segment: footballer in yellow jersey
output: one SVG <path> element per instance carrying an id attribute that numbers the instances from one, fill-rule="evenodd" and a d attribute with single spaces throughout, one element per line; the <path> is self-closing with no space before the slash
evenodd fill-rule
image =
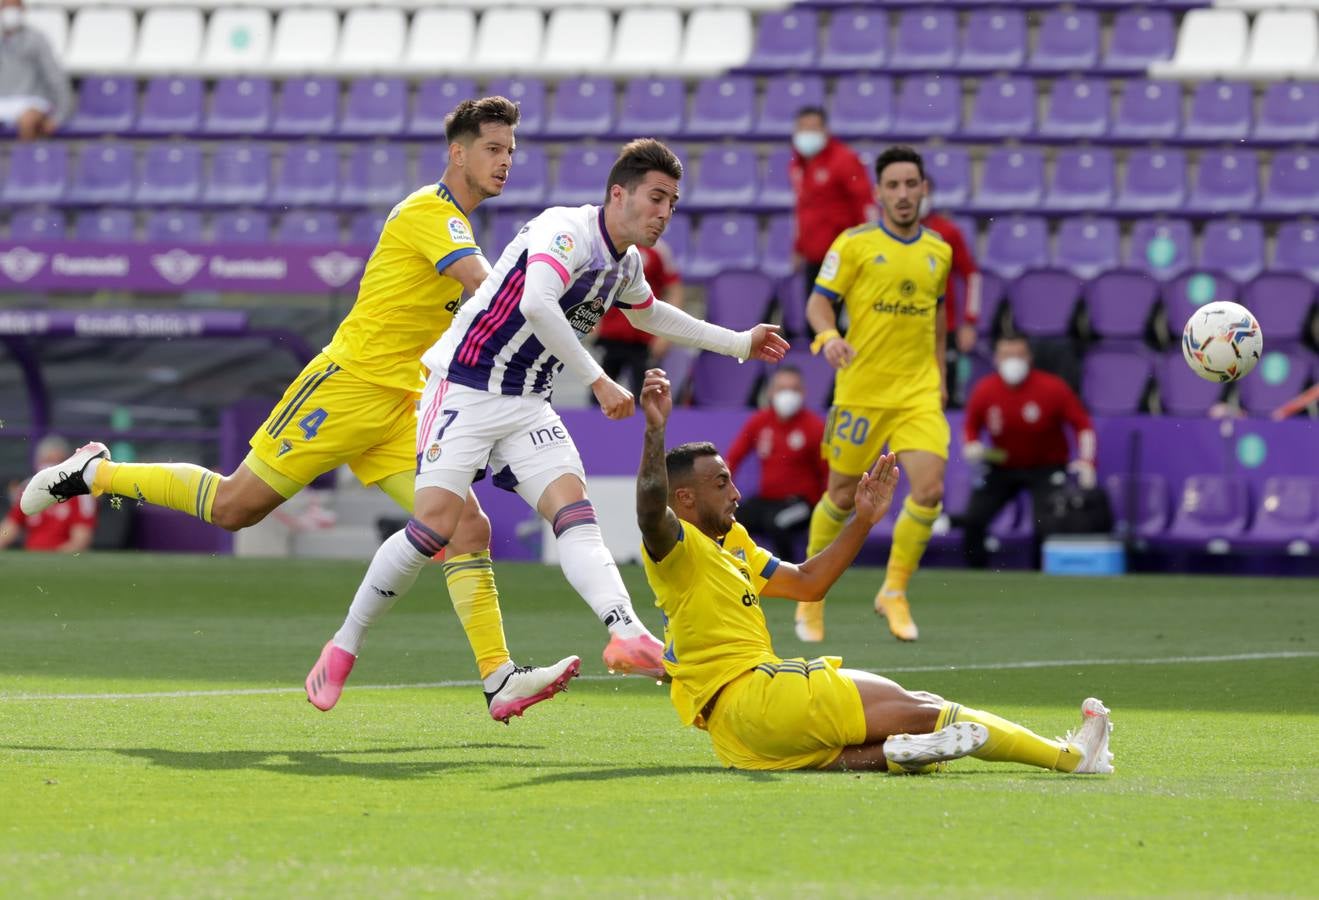
<path id="1" fill-rule="evenodd" d="M 893 453 L 884 454 L 858 480 L 853 499 L 854 514 L 830 545 L 800 565 L 780 561 L 754 543 L 735 517 L 740 496 L 716 447 L 707 443 L 686 443 L 665 452 L 664 434 L 672 403 L 669 381 L 661 369 L 647 371 L 640 399 L 647 423 L 637 484 L 637 514 L 646 576 L 665 619 L 665 667 L 672 680 L 671 697 L 682 723 L 707 730 L 718 758 L 729 767 L 744 769 L 834 768 L 926 772 L 943 762 L 968 755 L 987 760 L 1012 761 L 1068 772 L 1112 772 L 1107 708 L 1091 697 L 1083 703 L 1082 727 L 1062 741 L 1051 741 L 991 713 L 967 708 L 927 692 L 912 692 L 874 673 L 842 668 L 838 658 L 783 659 L 775 655 L 760 604 L 763 597 L 817 602 L 854 560 L 870 529 L 888 510 L 899 477 Z"/>
<path id="2" fill-rule="evenodd" d="M 875 610 L 886 617 L 892 634 L 909 642 L 919 636 L 907 600 L 907 586 L 922 557 L 941 507 L 950 432 L 944 409 L 947 397 L 945 382 L 946 320 L 942 305 L 952 258 L 951 249 L 938 234 L 919 225 L 919 206 L 926 189 L 922 158 L 910 147 L 895 146 L 885 151 L 876 161 L 877 195 L 882 216 L 878 223 L 855 227 L 838 236 L 827 254 L 807 306 L 807 316 L 817 335 L 811 349 L 822 354 L 837 371 L 834 404 L 830 411 L 822 450 L 830 466 L 828 486 L 811 517 L 808 553 L 820 551 L 842 530 L 858 480 L 884 448 L 896 453 L 912 487 L 896 523 L 885 580 L 875 599 Z M 797 635 L 804 641 L 822 641 L 824 636 L 824 604 L 801 604 L 797 611 Z M 845 308 L 849 321 L 845 338 L 838 330 L 836 304 Z"/>

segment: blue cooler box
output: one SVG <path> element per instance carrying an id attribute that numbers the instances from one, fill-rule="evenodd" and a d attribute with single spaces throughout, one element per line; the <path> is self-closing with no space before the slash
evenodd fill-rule
<path id="1" fill-rule="evenodd" d="M 1084 576 L 1122 575 L 1126 570 L 1125 550 L 1122 543 L 1106 535 L 1072 535 L 1051 537 L 1044 542 L 1042 549 L 1042 560 L 1043 570 L 1046 574 Z"/>

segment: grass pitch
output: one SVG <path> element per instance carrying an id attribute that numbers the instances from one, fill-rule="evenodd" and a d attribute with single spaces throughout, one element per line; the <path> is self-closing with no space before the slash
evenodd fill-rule
<path id="1" fill-rule="evenodd" d="M 838 653 L 848 662 L 1058 734 L 1077 723 L 1081 698 L 1098 695 L 1114 710 L 1117 775 L 1086 778 L 966 760 L 944 775 L 923 778 L 827 773 L 740 774 L 720 769 L 703 733 L 680 729 L 664 690 L 640 679 L 606 678 L 599 657 L 605 632 L 554 569 L 497 565 L 510 644 L 521 662 L 545 662 L 578 652 L 587 678 L 506 728 L 488 719 L 468 651 L 436 567 L 371 635 L 339 707 L 324 715 L 305 702 L 299 685 L 341 619 L 363 564 L 98 555 L 67 558 L 5 554 L 0 567 L 0 896 L 643 896 L 875 896 L 947 891 L 996 895 L 1201 894 L 1314 895 L 1319 886 L 1319 588 L 1315 581 L 1130 577 L 1119 580 L 1054 579 L 1024 574 L 921 573 L 912 587 L 920 644 L 895 643 L 869 608 L 880 573 L 852 569 L 831 599 L 827 644 L 807 649 L 792 637 L 790 604 L 766 601 L 777 649 L 786 656 Z M 658 628 L 640 570 L 624 569 L 639 611 Z"/>

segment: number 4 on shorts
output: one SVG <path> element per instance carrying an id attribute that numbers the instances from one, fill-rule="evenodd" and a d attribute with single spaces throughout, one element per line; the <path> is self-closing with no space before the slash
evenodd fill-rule
<path id="1" fill-rule="evenodd" d="M 305 416 L 297 423 L 298 427 L 302 430 L 304 439 L 309 441 L 316 437 L 319 429 L 328 417 L 328 413 L 322 408 L 318 408 Z"/>

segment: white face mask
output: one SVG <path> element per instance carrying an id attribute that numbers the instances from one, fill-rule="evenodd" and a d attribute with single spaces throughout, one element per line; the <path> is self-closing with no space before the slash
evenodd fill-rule
<path id="1" fill-rule="evenodd" d="M 793 134 L 793 144 L 796 150 L 803 156 L 809 158 L 818 154 L 824 147 L 827 142 L 826 136 L 823 132 L 813 131 L 800 131 Z"/>
<path id="2" fill-rule="evenodd" d="M 24 10 L 20 7 L 12 6 L 0 7 L 0 28 L 6 31 L 11 31 L 16 30 L 24 25 Z"/>
<path id="3" fill-rule="evenodd" d="M 929 215 L 931 210 L 931 204 L 929 195 L 927 194 L 921 198 L 918 207 L 918 218 L 923 219 Z"/>
<path id="4" fill-rule="evenodd" d="M 1011 357 L 1002 360 L 997 365 L 997 369 L 1000 376 L 1008 385 L 1015 386 L 1025 380 L 1030 368 L 1030 364 L 1026 359 L 1019 357 Z"/>
<path id="5" fill-rule="evenodd" d="M 793 390 L 780 390 L 772 395 L 770 399 L 771 405 L 777 415 L 782 419 L 788 419 L 794 416 L 802 407 L 804 398 L 801 392 Z"/>

